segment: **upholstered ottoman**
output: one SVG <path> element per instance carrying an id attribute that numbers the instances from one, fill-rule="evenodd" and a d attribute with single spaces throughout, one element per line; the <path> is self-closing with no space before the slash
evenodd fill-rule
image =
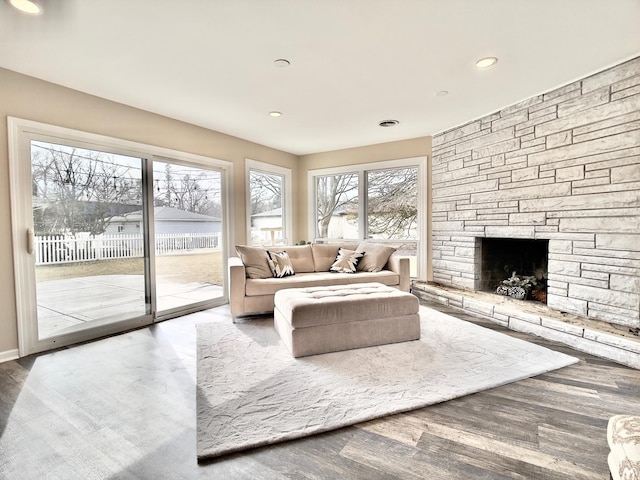
<path id="1" fill-rule="evenodd" d="M 417 297 L 409 293 L 377 283 L 364 283 L 360 284 L 284 289 L 275 293 L 274 323 L 276 330 L 294 357 L 311 355 L 413 340 L 420 339 L 420 330 L 419 303 Z"/>

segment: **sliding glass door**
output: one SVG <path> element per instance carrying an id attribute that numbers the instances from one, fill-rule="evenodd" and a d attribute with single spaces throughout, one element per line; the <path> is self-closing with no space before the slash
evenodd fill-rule
<path id="1" fill-rule="evenodd" d="M 188 306 L 197 305 L 223 296 L 222 219 L 221 172 L 196 166 L 159 161 L 153 161 L 153 207 L 155 251 L 155 281 L 158 316 L 166 315 Z"/>
<path id="2" fill-rule="evenodd" d="M 201 157 L 21 120 L 10 119 L 10 177 L 20 356 L 123 331 L 226 302 L 226 188 L 228 172 L 224 163 Z"/>
<path id="3" fill-rule="evenodd" d="M 150 293 L 145 277 L 147 260 L 144 248 L 145 225 L 144 221 L 145 199 L 143 188 L 143 159 L 64 144 L 32 140 L 30 145 L 33 231 L 29 240 L 33 245 L 32 257 L 35 269 L 38 341 L 151 315 Z M 120 228 L 120 219 L 135 215 L 138 219 L 135 229 L 125 231 Z"/>

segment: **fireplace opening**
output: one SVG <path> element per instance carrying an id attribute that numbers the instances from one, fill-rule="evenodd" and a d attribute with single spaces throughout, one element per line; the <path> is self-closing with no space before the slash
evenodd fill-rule
<path id="1" fill-rule="evenodd" d="M 546 288 L 548 256 L 548 240 L 541 240 L 498 238 L 481 238 L 481 263 L 480 290 L 502 294 L 516 298 L 537 300 L 546 303 Z"/>

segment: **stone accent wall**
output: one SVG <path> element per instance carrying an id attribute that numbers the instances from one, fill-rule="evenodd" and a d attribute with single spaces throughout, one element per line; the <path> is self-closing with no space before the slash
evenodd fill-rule
<path id="1" fill-rule="evenodd" d="M 433 275 L 434 282 L 474 291 L 479 285 L 479 237 L 549 239 L 548 306 L 554 309 L 608 322 L 636 327 L 640 325 L 640 62 L 638 58 L 544 94 L 539 95 L 467 124 L 433 136 L 432 205 Z"/>

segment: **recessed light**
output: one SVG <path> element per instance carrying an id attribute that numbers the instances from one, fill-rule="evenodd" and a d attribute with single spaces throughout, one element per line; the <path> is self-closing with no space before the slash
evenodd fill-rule
<path id="1" fill-rule="evenodd" d="M 497 63 L 498 59 L 495 57 L 486 57 L 481 59 L 476 62 L 476 67 L 482 69 L 490 67 Z"/>
<path id="2" fill-rule="evenodd" d="M 436 93 L 436 96 L 440 96 L 440 97 L 448 95 L 450 93 L 446 90 L 441 90 Z"/>
<path id="3" fill-rule="evenodd" d="M 378 123 L 379 126 L 382 127 L 391 127 L 395 126 L 399 124 L 399 122 L 400 121 L 391 119 L 392 120 L 384 120 Z"/>
<path id="4" fill-rule="evenodd" d="M 277 59 L 275 60 L 274 61 L 274 65 L 278 68 L 285 68 L 290 66 L 290 61 L 289 61 L 285 59 Z"/>
<path id="5" fill-rule="evenodd" d="M 271 111 L 270 113 L 269 111 L 269 116 L 274 117 L 278 117 L 282 116 L 282 112 L 276 111 Z"/>
<path id="6" fill-rule="evenodd" d="M 42 6 L 38 3 L 32 0 L 8 0 L 9 4 L 21 12 L 26 14 L 33 15 L 38 15 L 42 13 Z"/>

